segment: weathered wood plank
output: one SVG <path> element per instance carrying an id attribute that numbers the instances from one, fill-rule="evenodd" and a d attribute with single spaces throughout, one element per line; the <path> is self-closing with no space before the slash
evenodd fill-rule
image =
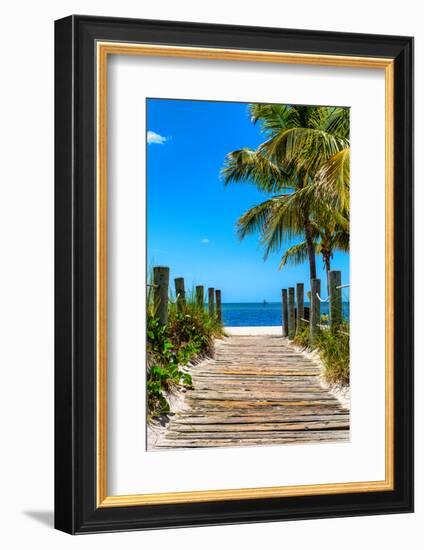
<path id="1" fill-rule="evenodd" d="M 326 415 L 300 415 L 296 414 L 288 415 L 281 414 L 277 415 L 270 414 L 266 415 L 259 415 L 251 414 L 244 416 L 236 415 L 238 416 L 217 416 L 217 412 L 210 415 L 202 415 L 183 417 L 179 416 L 177 420 L 173 420 L 173 425 L 195 425 L 224 424 L 272 424 L 275 422 L 282 422 L 286 421 L 297 422 L 307 422 L 312 420 L 312 422 L 331 421 L 336 420 L 343 421 L 349 425 L 349 415 L 340 414 Z"/>
<path id="2" fill-rule="evenodd" d="M 184 409 L 172 416 L 165 434 L 153 448 L 159 449 L 198 448 L 238 446 L 333 442 L 349 440 L 349 413 L 319 382 L 320 367 L 313 361 L 297 352 L 283 336 L 231 336 L 215 342 L 215 358 L 206 360 L 191 368 L 194 389 L 186 392 Z"/>
<path id="3" fill-rule="evenodd" d="M 176 433 L 199 433 L 206 434 L 210 433 L 239 432 L 271 432 L 275 434 L 289 431 L 310 430 L 324 430 L 329 429 L 333 430 L 340 429 L 348 429 L 349 423 L 345 421 L 330 420 L 318 422 L 311 421 L 295 422 L 256 423 L 244 424 L 234 424 L 228 425 L 222 424 L 182 425 L 174 424 L 170 427 L 169 434 Z"/>

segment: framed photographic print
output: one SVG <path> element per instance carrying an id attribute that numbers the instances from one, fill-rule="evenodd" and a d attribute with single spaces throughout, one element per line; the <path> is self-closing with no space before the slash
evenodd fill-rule
<path id="1" fill-rule="evenodd" d="M 413 38 L 405 37 L 73 16 L 56 21 L 55 32 L 55 317 L 55 528 L 74 534 L 124 530 L 405 512 L 413 510 L 413 174 L 412 170 Z"/>

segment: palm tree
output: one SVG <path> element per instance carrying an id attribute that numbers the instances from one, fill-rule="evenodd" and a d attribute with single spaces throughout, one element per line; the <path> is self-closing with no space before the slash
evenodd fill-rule
<path id="1" fill-rule="evenodd" d="M 278 194 L 258 205 L 253 207 L 240 217 L 237 223 L 238 235 L 242 239 L 248 235 L 259 231 L 265 248 L 265 258 L 272 251 L 280 248 L 283 240 L 306 234 L 307 217 L 304 211 L 296 205 L 295 196 L 297 183 L 294 174 L 283 170 L 279 164 L 274 163 L 258 150 L 252 150 L 247 148 L 234 151 L 227 155 L 222 173 L 226 186 L 231 182 L 253 182 L 259 190 L 270 193 L 280 191 L 284 194 Z M 313 254 L 311 265 L 311 277 L 315 272 L 315 255 Z"/>
<path id="2" fill-rule="evenodd" d="M 321 255 L 326 273 L 327 291 L 329 294 L 329 273 L 331 269 L 331 261 L 333 257 L 334 251 L 338 250 L 347 252 L 349 249 L 349 220 L 338 213 L 330 210 L 324 218 L 319 223 L 313 222 L 314 244 L 316 253 Z M 290 263 L 296 265 L 303 263 L 307 258 L 307 249 L 306 242 L 304 241 L 288 248 L 283 255 L 279 265 L 279 269 Z"/>
<path id="3" fill-rule="evenodd" d="M 328 193 L 333 203 L 337 202 L 332 194 L 334 178 L 340 178 L 340 161 L 333 166 L 330 160 L 344 150 L 348 150 L 348 135 L 349 123 L 346 109 L 321 107 L 260 104 L 250 105 L 250 113 L 252 121 L 261 124 L 261 128 L 268 139 L 255 150 L 245 149 L 234 151 L 227 155 L 222 173 L 226 185 L 232 182 L 250 182 L 257 186 L 261 191 L 282 193 L 247 211 L 238 221 L 238 231 L 240 238 L 259 230 L 261 235 L 261 240 L 265 247 L 265 258 L 271 251 L 279 250 L 284 241 L 294 236 L 304 235 L 306 256 L 309 261 L 311 279 L 316 277 L 316 270 L 313 213 L 318 208 L 317 193 L 320 189 L 323 196 Z M 344 193 L 343 206 L 345 211 L 349 193 Z"/>

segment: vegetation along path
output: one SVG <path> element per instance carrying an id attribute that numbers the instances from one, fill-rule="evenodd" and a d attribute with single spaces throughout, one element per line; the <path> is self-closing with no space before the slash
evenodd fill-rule
<path id="1" fill-rule="evenodd" d="M 251 336 L 230 336 L 216 342 L 215 356 L 192 368 L 193 389 L 186 392 L 185 406 L 172 417 L 167 431 L 154 448 L 226 447 L 224 446 L 344 441 L 349 438 L 349 411 L 319 383 L 320 366 L 293 348 L 285 337 L 267 335 Z"/>

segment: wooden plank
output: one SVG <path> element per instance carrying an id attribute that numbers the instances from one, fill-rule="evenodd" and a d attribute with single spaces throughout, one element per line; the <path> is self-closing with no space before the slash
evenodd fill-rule
<path id="1" fill-rule="evenodd" d="M 173 424 L 168 433 L 208 433 L 241 432 L 255 432 L 259 431 L 264 432 L 280 432 L 306 430 L 322 430 L 329 429 L 333 430 L 340 429 L 347 429 L 349 425 L 347 421 L 333 420 L 326 421 L 311 421 L 291 422 L 263 423 L 259 422 L 247 424 L 243 423 L 237 424 L 233 423 L 229 425 L 221 424 L 183 425 Z"/>
<path id="2" fill-rule="evenodd" d="M 250 337 L 232 336 L 216 342 L 214 358 L 205 360 L 191 368 L 194 389 L 186 391 L 184 409 L 171 416 L 165 435 L 153 448 L 159 449 L 202 448 L 254 445 L 337 442 L 349 440 L 350 414 L 325 388 L 321 387 L 319 379 L 320 369 L 312 360 L 302 355 L 289 345 L 284 337 L 260 336 Z"/>
<path id="3" fill-rule="evenodd" d="M 300 415 L 293 412 L 292 414 L 275 414 L 269 413 L 266 415 L 259 415 L 252 413 L 244 416 L 240 415 L 234 416 L 228 416 L 228 413 L 218 413 L 203 415 L 179 416 L 177 420 L 173 420 L 173 425 L 201 425 L 203 426 L 212 424 L 271 424 L 275 422 L 282 422 L 286 421 L 297 422 L 307 422 L 312 419 L 313 422 L 333 421 L 334 420 L 344 421 L 347 426 L 349 423 L 349 415 L 343 414 L 311 415 Z"/>

